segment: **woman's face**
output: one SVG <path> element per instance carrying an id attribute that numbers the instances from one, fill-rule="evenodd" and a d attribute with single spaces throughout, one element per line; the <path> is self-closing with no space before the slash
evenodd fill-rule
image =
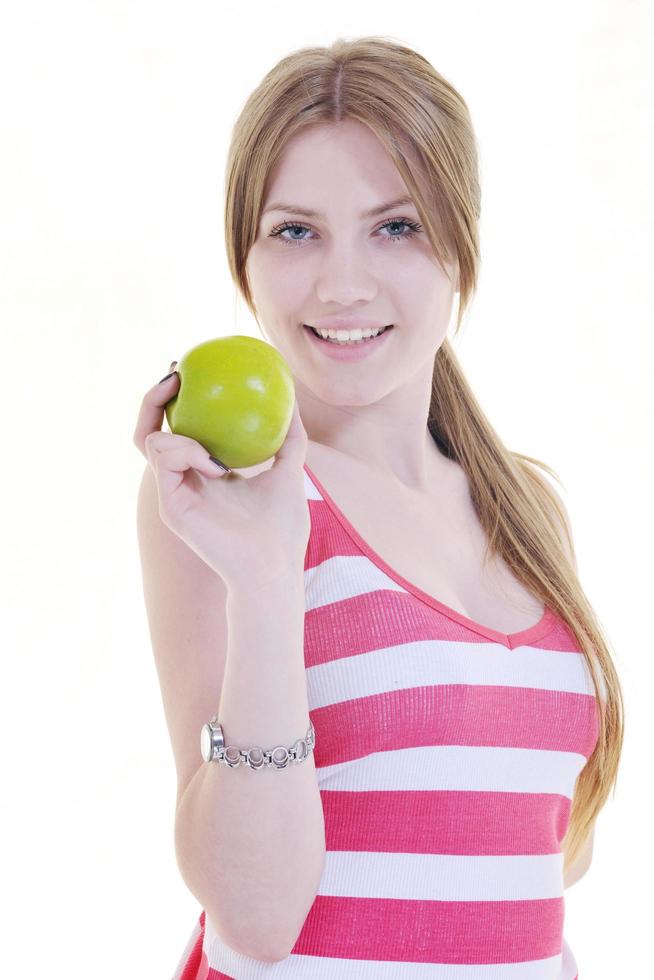
<path id="1" fill-rule="evenodd" d="M 413 202 L 384 209 L 376 216 L 365 216 L 365 212 L 410 195 L 385 148 L 368 128 L 350 119 L 339 124 L 319 125 L 303 131 L 290 140 L 271 175 L 256 239 L 250 251 L 246 267 L 255 307 L 268 341 L 285 357 L 299 386 L 305 385 L 315 396 L 331 405 L 353 405 L 373 403 L 426 369 L 429 379 L 435 355 L 447 334 L 457 282 L 453 267 L 442 268 L 434 254 Z M 360 313 L 384 325 L 393 323 L 393 330 L 363 357 L 355 360 L 332 359 L 324 353 L 324 342 L 315 342 L 304 326 L 325 317 Z M 315 216 L 301 215 L 296 208 L 315 210 Z"/>

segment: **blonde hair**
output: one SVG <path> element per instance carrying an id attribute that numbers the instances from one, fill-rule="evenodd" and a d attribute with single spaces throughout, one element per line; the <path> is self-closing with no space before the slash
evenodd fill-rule
<path id="1" fill-rule="evenodd" d="M 458 266 L 460 296 L 455 335 L 476 288 L 479 264 L 480 191 L 477 148 L 468 108 L 459 93 L 419 53 L 388 38 L 374 36 L 350 40 L 338 39 L 329 47 L 312 47 L 292 52 L 276 64 L 249 96 L 234 126 L 226 168 L 225 239 L 231 275 L 252 314 L 257 315 L 246 272 L 247 255 L 257 237 L 267 180 L 287 141 L 305 127 L 351 119 L 366 125 L 385 146 L 411 194 L 440 264 L 454 260 Z M 537 467 L 562 481 L 551 468 L 539 460 L 507 449 L 476 401 L 447 337 L 435 356 L 428 428 L 441 450 L 464 468 L 477 514 L 488 540 L 485 561 L 499 555 L 519 581 L 566 622 L 580 646 L 592 677 L 599 717 L 597 745 L 576 779 L 568 827 L 562 845 L 566 872 L 582 851 L 596 817 L 615 785 L 623 741 L 624 715 L 621 687 L 607 642 L 562 543 L 561 530 L 566 533 L 570 553 L 575 556 L 565 516 L 551 487 Z M 404 153 L 415 156 L 427 179 L 428 190 L 424 193 Z"/>

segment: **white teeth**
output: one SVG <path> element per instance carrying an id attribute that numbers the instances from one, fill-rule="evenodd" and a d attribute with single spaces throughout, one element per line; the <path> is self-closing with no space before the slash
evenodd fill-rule
<path id="1" fill-rule="evenodd" d="M 366 340 L 377 336 L 385 331 L 388 327 L 367 329 L 356 328 L 352 330 L 337 329 L 325 329 L 317 330 L 316 328 L 310 327 L 313 332 L 324 339 L 335 343 L 344 344 L 360 343 Z"/>

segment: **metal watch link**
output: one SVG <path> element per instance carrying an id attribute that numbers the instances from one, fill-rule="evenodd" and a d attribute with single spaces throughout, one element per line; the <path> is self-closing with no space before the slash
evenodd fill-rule
<path id="1" fill-rule="evenodd" d="M 233 768 L 244 765 L 256 770 L 263 768 L 285 769 L 289 764 L 297 764 L 305 760 L 315 744 L 315 730 L 311 721 L 305 737 L 297 740 L 289 749 L 282 745 L 266 750 L 256 745 L 247 750 L 225 745 L 222 727 L 218 722 L 218 717 L 216 713 L 210 720 L 201 727 L 200 744 L 202 757 L 205 762 L 221 762 Z"/>

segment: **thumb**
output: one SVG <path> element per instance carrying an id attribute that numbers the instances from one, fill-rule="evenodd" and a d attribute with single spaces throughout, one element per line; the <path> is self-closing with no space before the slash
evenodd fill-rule
<path id="1" fill-rule="evenodd" d="M 284 442 L 276 454 L 276 461 L 281 461 L 293 468 L 301 468 L 305 462 L 308 443 L 308 435 L 302 422 L 296 396 L 290 424 Z"/>

